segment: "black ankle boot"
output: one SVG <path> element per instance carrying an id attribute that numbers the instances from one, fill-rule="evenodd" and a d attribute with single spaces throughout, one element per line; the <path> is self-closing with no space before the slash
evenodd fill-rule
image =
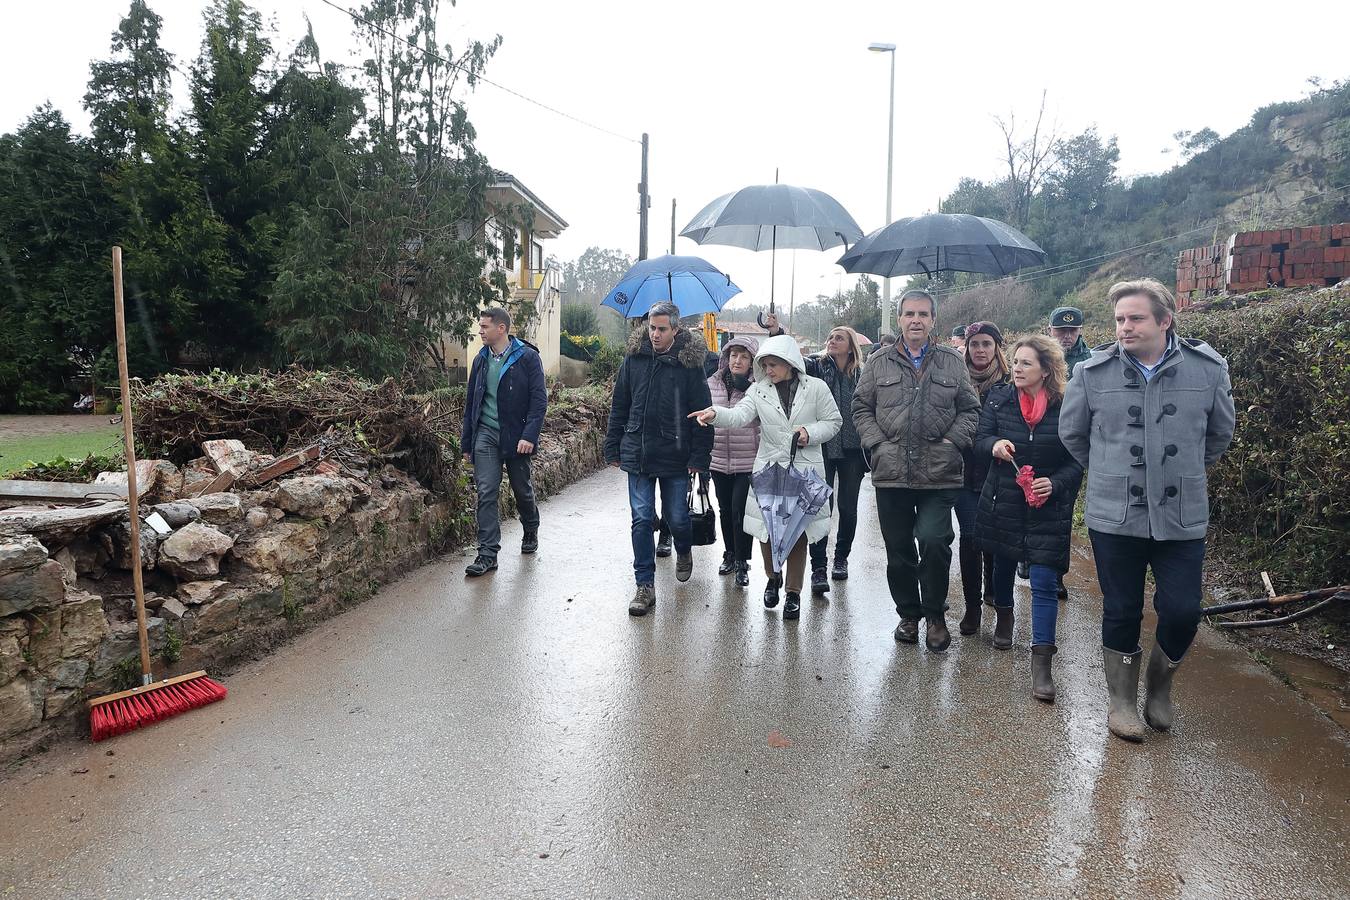
<path id="1" fill-rule="evenodd" d="M 785 620 L 797 620 L 800 616 L 800 596 L 799 592 L 793 591 L 787 591 L 785 595 L 785 602 L 782 617 Z"/>
<path id="2" fill-rule="evenodd" d="M 781 582 L 781 577 L 776 574 L 769 578 L 763 596 L 764 606 L 771 609 L 777 606 L 780 598 L 779 594 Z"/>
<path id="3" fill-rule="evenodd" d="M 824 594 L 830 590 L 830 583 L 827 577 L 827 571 L 825 567 L 821 566 L 812 570 L 811 583 L 811 590 L 813 594 L 818 595 Z"/>
<path id="4" fill-rule="evenodd" d="M 736 568 L 736 561 L 732 552 L 728 551 L 723 553 L 722 560 L 718 570 L 718 574 L 724 576 L 733 572 Z"/>
<path id="5" fill-rule="evenodd" d="M 735 584 L 739 587 L 747 587 L 750 581 L 749 574 L 749 565 L 747 561 L 738 561 L 736 564 Z"/>

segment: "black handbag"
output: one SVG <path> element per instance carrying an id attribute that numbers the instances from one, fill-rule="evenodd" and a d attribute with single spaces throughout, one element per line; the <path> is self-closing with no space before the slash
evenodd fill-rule
<path id="1" fill-rule="evenodd" d="M 691 481 L 687 502 L 691 524 L 692 544 L 698 546 L 708 546 L 718 541 L 716 514 L 709 499 L 707 476 L 700 473 L 697 478 L 698 485 L 696 506 L 694 483 Z"/>

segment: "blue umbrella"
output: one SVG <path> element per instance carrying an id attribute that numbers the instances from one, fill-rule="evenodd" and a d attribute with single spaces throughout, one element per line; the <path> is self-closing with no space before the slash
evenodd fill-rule
<path id="1" fill-rule="evenodd" d="M 602 305 L 616 310 L 628 318 L 641 317 L 656 302 L 670 300 L 679 308 L 681 316 L 720 311 L 730 299 L 742 291 L 726 275 L 700 257 L 665 255 L 639 262 L 630 269 L 602 301 Z"/>

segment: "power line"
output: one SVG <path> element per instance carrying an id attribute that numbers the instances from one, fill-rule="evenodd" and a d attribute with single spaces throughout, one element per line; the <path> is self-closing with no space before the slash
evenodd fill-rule
<path id="1" fill-rule="evenodd" d="M 452 62 L 434 52 L 418 46 L 408 39 L 375 24 L 357 13 L 330 0 L 320 0 L 325 4 L 349 16 L 355 21 L 359 22 L 396 40 L 400 40 L 412 49 L 485 83 L 554 114 L 613 137 L 632 143 L 642 143 L 637 139 L 613 131 L 585 120 L 537 100 L 482 75 L 473 73 L 460 64 Z"/>
<path id="2" fill-rule="evenodd" d="M 1209 223 L 1168 236 L 1131 247 L 1073 261 L 1044 269 L 1039 269 L 1025 276 L 1016 276 L 1006 283 L 1011 284 L 1027 283 L 1091 267 L 1109 259 L 1129 255 L 1152 246 L 1167 243 L 1198 232 L 1210 231 L 1227 220 L 1217 217 Z M 1294 203 L 1273 210 L 1273 214 L 1283 213 L 1311 200 L 1350 189 L 1349 183 L 1304 197 Z M 982 283 L 960 288 L 939 289 L 932 292 L 938 296 L 953 296 L 981 287 L 990 282 Z"/>

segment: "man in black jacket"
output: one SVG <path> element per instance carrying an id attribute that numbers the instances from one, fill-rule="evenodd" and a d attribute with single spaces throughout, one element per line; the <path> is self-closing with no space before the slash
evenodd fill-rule
<path id="1" fill-rule="evenodd" d="M 636 330 L 630 338 L 627 354 L 616 378 L 605 444 L 605 462 L 628 473 L 636 591 L 628 613 L 642 617 L 655 605 L 655 550 L 653 538 L 656 486 L 660 483 L 664 517 L 671 528 L 677 556 L 676 578 L 683 583 L 692 574 L 691 527 L 686 501 L 691 475 L 709 469 L 713 430 L 695 427 L 688 415 L 711 405 L 710 392 L 702 369 L 707 349 L 700 333 L 679 327 L 679 308 L 665 301 L 655 304 L 648 313 L 646 329 Z"/>
<path id="2" fill-rule="evenodd" d="M 472 463 L 477 494 L 478 554 L 466 570 L 467 576 L 478 577 L 496 568 L 501 535 L 498 500 L 504 463 L 524 529 L 521 553 L 534 553 L 538 546 L 539 513 L 531 479 L 531 457 L 535 450 L 546 410 L 547 394 L 540 356 L 534 347 L 509 334 L 511 319 L 507 310 L 493 306 L 481 312 L 479 334 L 484 346 L 473 362 L 467 389 L 460 444 L 466 463 Z"/>

